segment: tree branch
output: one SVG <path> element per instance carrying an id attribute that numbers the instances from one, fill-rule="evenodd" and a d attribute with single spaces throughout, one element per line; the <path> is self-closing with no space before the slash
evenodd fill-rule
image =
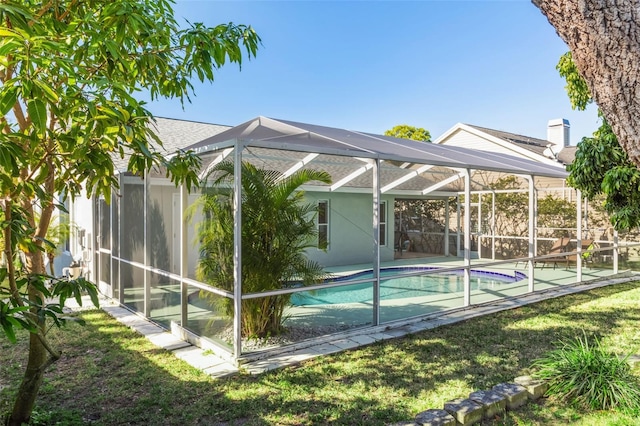
<path id="1" fill-rule="evenodd" d="M 2 133 L 5 134 L 9 134 L 11 133 L 11 129 L 8 122 L 4 116 L 0 118 L 0 125 L 2 128 Z"/>
<path id="2" fill-rule="evenodd" d="M 26 117 L 19 102 L 17 100 L 13 107 L 13 109 L 14 115 L 21 131 L 24 131 L 28 129 L 31 123 L 31 120 Z"/>
<path id="3" fill-rule="evenodd" d="M 49 353 L 51 355 L 43 367 L 45 369 L 54 362 L 60 359 L 61 353 L 55 350 L 50 344 L 44 335 L 43 336 L 40 331 L 36 335 L 42 344 Z"/>
<path id="4" fill-rule="evenodd" d="M 37 240 L 36 242 L 40 242 L 45 237 L 48 230 L 55 206 L 52 200 L 42 200 L 43 202 L 41 207 L 42 209 L 39 222 L 37 225 L 36 232 L 34 236 Z M 45 180 L 44 187 L 44 191 L 48 194 L 54 194 L 55 174 L 56 170 L 50 156 L 48 155 L 45 157 L 47 158 L 46 162 L 48 167 L 48 174 Z"/>
<path id="5" fill-rule="evenodd" d="M 12 244 L 12 229 L 11 225 L 12 217 L 12 213 L 11 209 L 12 203 L 10 199 L 4 199 L 3 202 L 5 222 L 8 222 L 8 226 L 5 227 L 3 231 L 4 241 L 4 253 L 7 260 L 7 266 L 8 272 L 7 277 L 12 299 L 17 306 L 25 306 L 17 287 L 15 269 L 13 256 L 14 254 Z"/>
<path id="6" fill-rule="evenodd" d="M 54 2 L 55 1 L 51 0 L 47 3 L 42 5 L 42 6 L 39 11 L 35 14 L 36 19 L 34 19 L 29 22 L 29 26 L 32 26 L 37 20 L 37 19 L 42 17 L 48 10 L 50 10 Z"/>

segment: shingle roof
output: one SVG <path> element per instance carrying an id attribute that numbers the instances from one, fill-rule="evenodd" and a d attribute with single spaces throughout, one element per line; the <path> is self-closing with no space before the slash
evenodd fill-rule
<path id="1" fill-rule="evenodd" d="M 156 117 L 155 130 L 163 144 L 163 147 L 157 147 L 158 150 L 169 155 L 182 148 L 192 145 L 226 130 L 230 128 L 229 126 L 198 122 L 167 118 Z M 116 169 L 121 172 L 126 171 L 129 159 L 129 155 L 125 155 L 122 159 L 118 154 L 114 154 L 113 158 Z"/>
<path id="2" fill-rule="evenodd" d="M 568 146 L 566 147 L 565 147 L 558 153 L 557 158 L 560 162 L 566 165 L 573 163 L 576 154 L 577 146 Z"/>
<path id="3" fill-rule="evenodd" d="M 373 169 L 363 170 L 364 162 L 345 156 L 320 154 L 312 160 L 307 161 L 303 167 L 312 170 L 324 171 L 330 174 L 332 181 L 331 185 L 315 182 L 309 186 L 321 191 L 332 186 L 331 192 L 342 188 L 348 191 L 360 188 L 371 190 L 373 178 Z M 457 174 L 457 172 L 447 168 L 435 166 L 419 173 L 413 168 L 401 168 L 387 161 L 381 163 L 379 182 L 382 191 L 388 194 L 419 195 L 421 191 Z M 263 169 L 281 171 L 290 170 L 306 157 L 309 153 L 250 146 L 244 149 L 242 159 Z M 450 192 L 458 192 L 464 190 L 464 183 L 461 178 L 438 187 L 439 193 Z M 476 182 L 471 181 L 473 190 L 482 190 L 487 188 Z M 207 156 L 204 161 L 205 167 L 215 160 L 215 156 Z M 352 175 L 356 170 L 361 170 L 360 174 Z M 408 176 L 411 178 L 402 179 Z"/>
<path id="4" fill-rule="evenodd" d="M 501 139 L 542 156 L 546 156 L 545 151 L 550 142 L 547 140 L 540 139 L 503 131 L 467 124 L 467 126 L 471 127 Z M 572 163 L 575 157 L 576 146 L 565 146 L 556 156 L 556 160 L 565 165 Z"/>
<path id="5" fill-rule="evenodd" d="M 550 142 L 549 141 L 508 132 L 501 131 L 468 124 L 466 125 L 516 145 L 540 155 L 544 155 L 544 152 L 547 146 Z"/>

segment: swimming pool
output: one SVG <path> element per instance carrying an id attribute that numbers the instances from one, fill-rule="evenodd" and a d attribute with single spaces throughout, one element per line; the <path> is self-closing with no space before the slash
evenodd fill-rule
<path id="1" fill-rule="evenodd" d="M 395 267 L 380 269 L 380 299 L 385 300 L 431 296 L 437 294 L 453 293 L 463 291 L 464 285 L 463 269 L 443 272 L 438 272 L 427 275 L 419 275 L 382 279 L 386 276 L 413 273 L 423 271 L 434 271 L 440 269 L 436 267 Z M 295 306 L 352 303 L 371 303 L 373 296 L 373 283 L 360 283 L 338 287 L 294 293 L 291 297 L 291 303 Z M 500 290 L 500 288 L 527 278 L 525 274 L 515 271 L 513 275 L 495 272 L 478 270 L 471 270 L 471 290 L 485 289 Z M 334 278 L 327 282 L 337 282 L 358 279 L 373 278 L 373 270 L 368 270 L 345 276 Z"/>

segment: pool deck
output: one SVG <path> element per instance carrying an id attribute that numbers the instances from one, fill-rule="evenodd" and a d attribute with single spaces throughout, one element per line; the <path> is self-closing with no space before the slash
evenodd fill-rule
<path id="1" fill-rule="evenodd" d="M 575 269 L 537 267 L 535 271 L 536 287 L 533 293 L 526 292 L 526 285 L 513 290 L 513 294 L 484 292 L 472 297 L 472 306 L 455 306 L 446 310 L 441 309 L 431 313 L 425 312 L 419 317 L 395 320 L 387 318 L 383 325 L 357 328 L 277 348 L 245 354 L 236 362 L 190 344 L 176 337 L 165 329 L 109 299 L 101 299 L 101 309 L 119 321 L 142 334 L 158 347 L 164 348 L 191 365 L 214 377 L 222 377 L 240 372 L 256 374 L 294 364 L 316 357 L 359 347 L 383 340 L 387 340 L 480 316 L 538 302 L 543 300 L 614 284 L 640 279 L 640 274 L 627 271 L 611 277 L 611 270 L 583 269 L 583 281 L 575 284 Z M 513 263 L 484 267 L 480 269 L 513 273 L 514 269 L 527 274 L 527 267 L 521 264 L 519 269 Z M 460 265 L 460 261 L 447 258 L 427 258 L 424 265 L 448 267 Z M 407 263 L 397 260 L 384 266 L 415 265 L 419 263 L 419 259 L 407 259 Z M 74 310 L 82 309 L 69 299 L 66 306 Z M 83 304 L 84 308 L 92 306 L 87 298 Z M 387 308 L 381 305 L 381 318 Z M 353 270 L 358 269 L 351 266 L 343 270 Z M 482 263 L 474 259 L 472 265 Z"/>

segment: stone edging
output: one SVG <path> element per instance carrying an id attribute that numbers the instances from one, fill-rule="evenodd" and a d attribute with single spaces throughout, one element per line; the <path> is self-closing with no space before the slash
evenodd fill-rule
<path id="1" fill-rule="evenodd" d="M 467 399 L 460 398 L 444 403 L 444 409 L 433 409 L 424 411 L 418 414 L 413 421 L 395 423 L 389 426 L 453 426 L 460 425 L 467 426 L 479 423 L 484 419 L 491 419 L 496 415 L 519 407 L 530 401 L 536 400 L 543 396 L 548 388 L 547 384 L 540 380 L 536 380 L 529 376 L 521 376 L 514 379 L 513 383 L 502 383 L 495 386 L 490 390 L 472 392 Z"/>

